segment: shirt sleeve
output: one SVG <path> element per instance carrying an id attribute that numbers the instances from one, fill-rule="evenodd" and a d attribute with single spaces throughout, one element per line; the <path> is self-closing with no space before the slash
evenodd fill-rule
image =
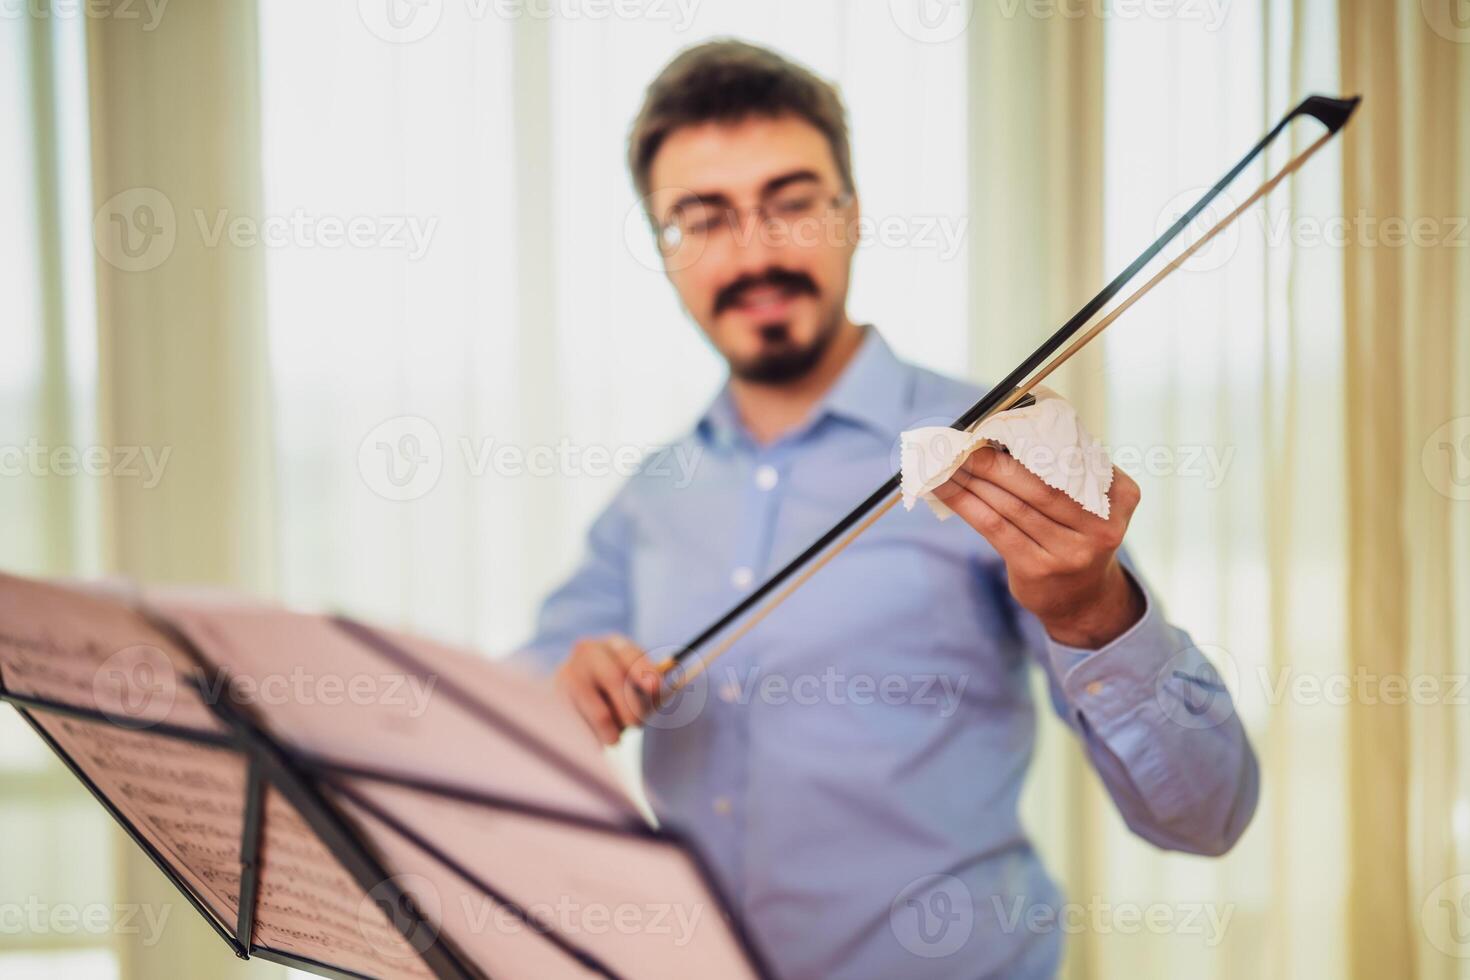
<path id="1" fill-rule="evenodd" d="M 1093 651 L 1054 642 L 1034 616 L 1020 610 L 1021 629 L 1046 673 L 1054 707 L 1061 718 L 1078 733 L 1095 768 L 1130 829 L 1160 847 L 1215 856 L 1230 850 L 1248 825 L 1257 804 L 1259 785 L 1258 763 L 1219 669 L 1183 630 L 1169 623 L 1126 555 L 1119 558 L 1145 597 L 1146 608 L 1140 620 L 1115 640 Z"/>
<path id="2" fill-rule="evenodd" d="M 534 634 L 530 641 L 515 651 L 511 660 L 539 673 L 550 673 L 565 659 L 574 643 L 584 637 L 629 631 L 630 612 L 628 570 L 633 523 L 626 506 L 625 493 L 620 493 L 590 526 L 582 556 L 573 571 L 543 602 L 539 610 Z"/>

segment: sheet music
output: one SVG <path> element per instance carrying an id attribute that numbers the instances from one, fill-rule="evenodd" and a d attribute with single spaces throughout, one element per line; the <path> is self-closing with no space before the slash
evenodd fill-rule
<path id="1" fill-rule="evenodd" d="M 115 724 L 88 721 L 35 711 L 32 717 L 193 892 L 227 932 L 234 934 L 238 917 L 246 774 L 245 757 L 230 749 L 201 745 L 149 732 L 151 724 L 163 721 L 205 731 L 225 731 L 185 679 L 194 666 L 185 654 L 137 614 L 108 600 L 0 576 L 0 668 L 8 691 L 104 712 Z M 392 980 L 432 978 L 432 973 L 285 800 L 271 791 L 266 800 L 255 939 L 258 944 Z M 152 651 L 119 667 L 107 651 L 140 644 Z"/>
<path id="2" fill-rule="evenodd" d="M 664 841 L 576 827 L 354 778 L 345 785 L 419 837 L 446 851 L 449 858 L 620 975 L 645 980 L 680 980 L 696 976 L 710 980 L 750 980 L 754 975 L 716 897 L 710 892 L 692 859 L 681 849 Z M 445 931 L 462 948 L 488 958 L 509 939 L 535 934 L 449 870 L 372 816 L 358 817 L 377 847 L 392 855 L 395 868 L 414 870 L 437 888 Z M 361 816 L 365 811 L 349 801 L 344 808 Z M 540 977 L 540 972 L 511 972 L 510 976 Z"/>
<path id="3" fill-rule="evenodd" d="M 142 729 L 161 722 L 220 734 L 226 730 L 188 682 L 198 671 L 188 654 L 131 609 L 116 602 L 0 574 L 0 680 L 8 691 L 102 712 L 122 727 Z"/>
<path id="4" fill-rule="evenodd" d="M 388 979 L 434 977 L 414 950 L 388 920 L 383 897 L 366 893 L 325 848 L 288 801 L 271 789 L 266 796 L 261 882 L 257 905 L 256 942 L 272 948 Z"/>
<path id="5" fill-rule="evenodd" d="M 158 601 L 158 605 L 215 663 L 227 669 L 238 682 L 234 688 L 219 686 L 224 695 L 242 703 L 287 744 L 324 758 L 377 770 L 396 771 L 537 803 L 620 824 L 641 824 L 644 820 L 608 765 L 602 748 L 567 704 L 546 683 L 477 656 L 415 638 L 381 633 L 424 665 L 400 662 L 359 640 L 326 618 L 279 610 L 216 609 Z M 524 735 L 534 750 L 494 726 L 499 718 Z"/>
<path id="6" fill-rule="evenodd" d="M 322 791 L 343 816 L 342 825 L 384 869 L 387 880 L 362 888 L 283 795 L 265 790 L 254 943 L 262 947 L 387 980 L 432 978 L 419 953 L 441 935 L 490 975 L 540 978 L 597 975 L 577 957 L 580 949 L 623 977 L 743 979 L 754 975 L 717 897 L 682 846 L 627 832 L 647 829 L 595 740 L 550 685 L 478 657 L 412 637 L 355 632 L 322 617 L 194 600 L 167 607 L 168 619 L 201 651 L 205 668 L 223 664 L 226 674 L 200 669 L 187 649 L 116 599 L 0 576 L 0 674 L 7 691 L 102 713 L 106 723 L 30 708 L 28 714 L 228 934 L 235 934 L 241 890 L 241 847 L 249 772 L 230 728 L 213 713 L 216 698 L 267 727 L 284 747 L 355 766 L 518 801 L 530 809 L 522 816 L 374 781 L 338 776 L 383 810 L 390 823 L 327 786 Z M 321 686 L 269 698 L 262 684 L 300 669 L 311 679 L 336 678 L 339 693 L 368 678 L 367 697 L 324 699 Z M 545 913 L 567 903 L 621 917 L 612 933 Z M 570 947 L 564 948 L 514 916 L 487 891 L 527 908 Z M 388 825 L 399 821 L 467 870 L 464 878 Z M 184 740 L 156 730 L 166 724 L 231 740 L 219 745 Z M 227 677 L 257 683 L 257 699 L 240 703 Z M 390 697 L 389 681 L 402 692 L 411 677 L 426 696 L 418 702 Z M 628 923 L 627 911 L 657 919 Z M 570 813 L 574 827 L 546 816 Z"/>

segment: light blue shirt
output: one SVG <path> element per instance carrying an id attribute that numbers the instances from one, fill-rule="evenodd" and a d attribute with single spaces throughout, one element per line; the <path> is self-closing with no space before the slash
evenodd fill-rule
<path id="1" fill-rule="evenodd" d="M 1076 925 L 1022 828 L 1016 807 L 1033 751 L 1036 721 L 1027 673 L 1033 663 L 1045 671 L 1053 708 L 1078 737 L 1129 827 L 1158 846 L 1205 854 L 1221 854 L 1237 840 L 1256 808 L 1257 763 L 1218 674 L 1150 597 L 1143 619 L 1103 649 L 1088 651 L 1059 645 L 1010 597 L 1001 558 L 981 536 L 958 518 L 942 522 L 923 506 L 891 511 L 710 667 L 704 678 L 646 726 L 642 758 L 649 797 L 661 820 L 680 827 L 703 851 L 738 914 L 784 980 L 840 978 L 1043 978 L 1056 973 L 1063 931 Z M 773 444 L 759 446 L 744 433 L 725 390 L 673 453 L 653 455 L 593 524 L 581 566 L 545 601 L 528 655 L 549 670 L 579 637 L 622 632 L 662 661 L 828 528 L 899 468 L 899 432 L 922 424 L 948 424 L 981 396 L 980 388 L 900 362 L 871 327 L 852 363 L 805 423 Z"/>

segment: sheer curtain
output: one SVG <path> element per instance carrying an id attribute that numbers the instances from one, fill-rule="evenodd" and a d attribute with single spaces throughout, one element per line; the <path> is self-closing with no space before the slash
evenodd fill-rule
<path id="1" fill-rule="evenodd" d="M 729 33 L 774 45 L 842 83 L 852 111 L 858 183 L 871 233 L 859 253 L 853 314 L 875 322 L 902 353 L 953 371 L 966 353 L 965 43 L 926 43 L 906 34 L 882 4 L 729 0 L 691 5 L 650 4 L 628 17 L 617 4 L 554 17 L 537 4 L 497 17 L 497 5 L 444 4 L 401 32 L 338 5 L 316 7 L 266 0 L 261 19 L 265 212 L 316 221 L 359 218 L 374 230 L 360 247 L 322 248 L 297 235 L 267 252 L 270 325 L 280 451 L 280 537 L 283 592 L 293 601 L 350 607 L 492 650 L 505 650 L 526 635 L 539 597 L 578 555 L 585 527 L 643 450 L 678 437 L 713 393 L 722 371 L 665 282 L 623 164 L 625 135 L 650 77 L 677 49 Z M 421 247 L 393 245 L 388 224 L 421 228 Z"/>
<path id="2" fill-rule="evenodd" d="M 1283 224 L 1335 213 L 1340 203 L 1340 168 L 1335 145 L 1136 308 L 1107 338 L 1108 428 L 1114 448 L 1141 484 L 1144 502 L 1129 534 L 1133 550 L 1172 617 L 1185 624 L 1228 681 L 1262 762 L 1263 790 L 1256 820 L 1228 861 L 1160 854 L 1133 838 L 1105 803 L 1090 808 L 1096 824 L 1086 862 L 1087 895 L 1171 911 L 1173 927 L 1158 931 L 1099 930 L 1082 945 L 1097 976 L 1188 973 L 1193 976 L 1339 976 L 1345 967 L 1343 894 L 1347 872 L 1343 711 L 1279 697 L 1280 684 L 1297 673 L 1320 677 L 1346 674 L 1344 540 L 1340 252 L 1300 247 L 1275 233 Z M 1191 203 L 1283 113 L 1308 93 L 1338 91 L 1334 13 L 1329 3 L 1267 3 L 1233 3 L 1222 18 L 1120 19 L 1106 23 L 1105 253 L 1108 269 L 1119 268 Z M 1200 225 L 1214 223 L 1314 134 L 1303 125 L 1270 159 L 1243 176 Z"/>
<path id="3" fill-rule="evenodd" d="M 871 235 L 860 251 L 851 308 L 918 362 L 991 380 L 1132 255 L 1288 107 L 1309 91 L 1362 90 L 1368 101 L 1345 137 L 1118 326 L 1056 385 L 1082 406 L 1145 489 L 1129 543 L 1167 608 L 1222 667 L 1262 758 L 1264 787 L 1255 825 L 1224 861 L 1161 854 L 1130 837 L 1060 726 L 1048 719 L 1027 802 L 1028 821 L 1080 917 L 1069 941 L 1068 976 L 1463 977 L 1470 958 L 1470 723 L 1457 682 L 1470 675 L 1470 421 L 1470 254 L 1461 237 L 1470 202 L 1470 34 L 1449 4 L 1258 0 L 1064 16 L 1064 6 L 956 3 L 915 19 L 903 3 L 705 0 L 704 4 L 570 5 L 428 4 L 307 5 L 261 0 L 257 38 L 254 3 L 179 4 L 149 33 L 125 18 L 0 17 L 0 190 L 12 218 L 0 230 L 8 303 L 0 343 L 0 531 L 5 570 L 35 575 L 112 573 L 232 584 L 504 651 L 526 633 L 539 596 L 576 556 L 584 527 L 639 451 L 677 435 L 711 393 L 721 373 L 658 271 L 622 162 L 624 135 L 646 80 L 679 47 L 728 32 L 777 46 L 841 82 L 852 112 L 857 176 Z M 230 957 L 140 859 L 123 857 L 102 815 L 7 711 L 0 712 L 0 903 L 169 905 L 168 934 L 148 949 L 133 934 L 0 931 L 4 977 L 224 975 Z M 172 199 L 179 241 L 156 269 L 125 270 L 92 232 L 114 195 L 147 184 Z M 13 464 L 29 446 L 172 446 L 175 459 L 159 489 Z M 1335 245 L 1333 216 L 1432 220 L 1435 242 L 1393 242 L 1359 222 Z M 1381 698 L 1394 678 L 1431 682 L 1429 703 L 1370 704 L 1355 686 L 1363 670 Z"/>
<path id="4" fill-rule="evenodd" d="M 93 416 L 97 348 L 92 328 L 90 219 L 84 27 L 79 20 L 0 18 L 0 138 L 0 195 L 7 220 L 0 225 L 0 266 L 5 269 L 5 311 L 0 340 L 0 535 L 7 572 L 37 575 L 86 575 L 99 571 L 99 480 L 75 473 L 57 451 L 98 445 Z M 39 980 L 83 975 L 103 980 L 119 976 L 116 853 L 107 817 L 7 705 L 0 713 L 0 903 L 6 915 L 0 934 L 0 977 Z M 83 912 L 92 916 L 90 929 L 76 927 Z"/>

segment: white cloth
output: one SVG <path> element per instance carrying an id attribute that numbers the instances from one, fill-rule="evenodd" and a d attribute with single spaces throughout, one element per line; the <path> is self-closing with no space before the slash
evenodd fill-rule
<path id="1" fill-rule="evenodd" d="M 942 426 L 924 427 L 902 432 L 902 491 L 905 508 L 910 510 L 921 497 L 942 521 L 953 512 L 933 495 L 974 451 L 989 442 L 1005 447 L 1023 466 L 1053 488 L 1062 491 L 1088 511 L 1106 520 L 1110 511 L 1108 493 L 1114 473 L 1110 459 L 1102 444 L 1084 429 L 1072 405 L 1050 389 L 1039 386 L 1031 391 L 1037 400 L 1032 406 L 1000 412 L 985 420 L 971 432 Z"/>

